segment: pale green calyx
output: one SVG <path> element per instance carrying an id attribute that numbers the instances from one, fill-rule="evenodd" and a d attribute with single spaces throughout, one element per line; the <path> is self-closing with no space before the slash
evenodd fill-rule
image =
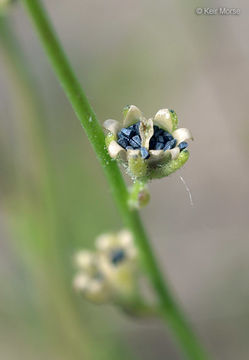
<path id="1" fill-rule="evenodd" d="M 143 116 L 142 112 L 134 105 L 126 106 L 123 112 L 124 116 L 122 125 L 118 121 L 112 120 L 106 120 L 103 125 L 108 132 L 106 139 L 106 143 L 109 153 L 112 158 L 116 159 L 122 164 L 133 179 L 145 182 L 150 179 L 167 176 L 181 167 L 187 161 L 189 154 L 186 149 L 188 145 L 187 141 L 193 138 L 189 130 L 185 128 L 177 128 L 178 124 L 178 120 L 175 111 L 167 109 L 160 109 L 153 118 L 147 119 Z"/>

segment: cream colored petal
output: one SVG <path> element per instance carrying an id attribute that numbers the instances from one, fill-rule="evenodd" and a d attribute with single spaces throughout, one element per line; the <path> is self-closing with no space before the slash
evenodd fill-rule
<path id="1" fill-rule="evenodd" d="M 85 298 L 95 303 L 99 304 L 107 302 L 109 299 L 110 301 L 110 293 L 109 288 L 105 282 L 96 280 L 92 280 L 89 284 L 87 289 L 84 294 Z"/>
<path id="2" fill-rule="evenodd" d="M 158 157 L 164 153 L 164 150 L 150 150 L 149 152 L 152 157 L 154 158 Z"/>
<path id="3" fill-rule="evenodd" d="M 78 291 L 85 291 L 87 288 L 89 284 L 90 279 L 89 278 L 86 274 L 82 273 L 78 273 L 74 278 L 73 283 L 73 287 Z"/>
<path id="4" fill-rule="evenodd" d="M 193 138 L 191 132 L 186 128 L 179 128 L 173 132 L 172 135 L 177 141 L 177 145 L 182 142 L 184 141 L 193 140 Z"/>
<path id="5" fill-rule="evenodd" d="M 156 114 L 154 118 L 154 123 L 165 130 L 171 133 L 173 128 L 173 124 L 170 111 L 168 110 L 170 109 L 160 109 Z"/>
<path id="6" fill-rule="evenodd" d="M 75 256 L 75 262 L 76 266 L 83 270 L 86 270 L 92 267 L 95 261 L 95 256 L 93 252 L 85 250 L 81 250 L 83 251 L 79 251 Z"/>
<path id="7" fill-rule="evenodd" d="M 107 252 L 111 250 L 114 245 L 115 247 L 116 241 L 117 243 L 116 234 L 110 233 L 108 234 L 103 234 L 98 237 L 97 238 L 95 244 L 96 248 L 101 252 Z"/>
<path id="8" fill-rule="evenodd" d="M 168 152 L 171 154 L 172 160 L 176 159 L 179 155 L 180 151 L 179 147 L 175 147 L 175 148 L 165 151 Z"/>
<path id="9" fill-rule="evenodd" d="M 95 295 L 98 294 L 103 291 L 104 285 L 105 284 L 101 281 L 97 280 L 92 280 L 89 282 L 88 289 L 87 288 L 88 292 L 88 293 L 95 294 Z"/>
<path id="10" fill-rule="evenodd" d="M 140 150 L 138 149 L 130 149 L 128 150 L 127 151 L 127 157 L 130 158 L 134 157 L 134 158 L 138 156 L 139 156 L 140 152 Z"/>
<path id="11" fill-rule="evenodd" d="M 146 120 L 148 119 L 143 118 L 141 122 L 140 121 L 139 131 L 141 138 L 141 146 L 147 148 L 145 149 L 149 149 L 149 144 L 150 140 L 154 133 L 153 124 L 153 120 L 151 119 Z"/>
<path id="12" fill-rule="evenodd" d="M 149 161 L 152 162 L 156 162 L 165 161 L 168 156 L 169 159 L 173 159 L 177 158 L 180 152 L 180 151 L 179 147 L 172 148 L 174 149 L 163 151 L 165 150 L 151 150 L 149 151 L 150 155 Z"/>
<path id="13" fill-rule="evenodd" d="M 143 116 L 140 110 L 134 105 L 129 105 L 129 106 L 126 111 L 125 109 L 124 115 L 125 113 L 124 118 L 123 125 L 125 128 L 139 121 L 143 118 Z"/>
<path id="14" fill-rule="evenodd" d="M 150 164 L 152 164 L 156 162 L 161 162 L 165 161 L 168 156 L 169 160 L 170 160 L 171 155 L 166 151 L 162 150 L 150 150 L 149 152 L 150 156 L 148 160 Z"/>
<path id="15" fill-rule="evenodd" d="M 117 156 L 122 154 L 123 155 L 122 153 L 126 153 L 126 150 L 119 145 L 114 139 L 113 141 L 111 141 L 108 147 L 108 151 L 110 156 L 115 159 L 116 157 L 117 159 Z"/>
<path id="16" fill-rule="evenodd" d="M 115 120 L 111 119 L 107 119 L 109 120 L 104 121 L 103 126 L 106 130 L 110 131 L 111 133 L 116 135 L 120 129 L 120 127 L 121 127 L 119 122 Z"/>
<path id="17" fill-rule="evenodd" d="M 164 157 L 165 153 L 164 150 L 150 150 L 149 153 L 150 154 L 149 161 L 151 162 L 156 161 Z"/>
<path id="18" fill-rule="evenodd" d="M 133 246 L 133 237 L 131 232 L 127 230 L 122 230 L 117 234 L 118 242 L 121 245 L 126 248 L 127 247 Z"/>

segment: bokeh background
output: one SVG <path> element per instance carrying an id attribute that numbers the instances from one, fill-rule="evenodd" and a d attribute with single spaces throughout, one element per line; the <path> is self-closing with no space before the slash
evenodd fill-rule
<path id="1" fill-rule="evenodd" d="M 137 104 L 148 118 L 161 108 L 166 107 L 176 109 L 182 126 L 192 129 L 195 139 L 191 146 L 191 158 L 183 169 L 168 178 L 150 183 L 152 201 L 142 215 L 162 267 L 185 310 L 214 359 L 231 360 L 249 358 L 249 220 L 249 198 L 248 183 L 249 171 L 248 78 L 249 70 L 248 23 L 249 5 L 243 1 L 200 1 L 98 0 L 44 0 L 65 49 L 96 113 L 101 122 L 110 117 L 120 119 L 123 106 L 127 104 Z M 85 135 L 53 73 L 23 7 L 17 3 L 0 25 L 0 290 L 0 358 L 6 360 L 28 360 L 51 359 L 55 360 L 154 359 L 178 360 L 182 358 L 171 337 L 158 320 L 137 320 L 127 317 L 110 306 L 94 306 L 79 298 L 72 290 L 71 281 L 74 271 L 72 263 L 73 253 L 83 247 L 91 247 L 94 239 L 99 233 L 120 228 L 122 224 L 111 197 L 106 180 Z M 196 16 L 195 7 L 229 6 L 242 9 L 240 16 Z M 191 191 L 193 199 L 193 207 L 180 177 L 184 179 Z"/>

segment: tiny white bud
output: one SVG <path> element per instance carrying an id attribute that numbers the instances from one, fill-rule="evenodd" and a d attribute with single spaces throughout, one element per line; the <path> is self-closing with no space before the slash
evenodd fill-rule
<path id="1" fill-rule="evenodd" d="M 74 287 L 76 291 L 81 291 L 81 292 L 86 290 L 89 283 L 89 279 L 84 273 L 80 273 L 76 275 L 73 281 L 73 287 Z"/>
<path id="2" fill-rule="evenodd" d="M 94 253 L 90 251 L 84 250 L 83 250 L 79 252 L 75 255 L 75 262 L 76 266 L 83 270 L 86 270 L 93 266 L 94 262 Z"/>

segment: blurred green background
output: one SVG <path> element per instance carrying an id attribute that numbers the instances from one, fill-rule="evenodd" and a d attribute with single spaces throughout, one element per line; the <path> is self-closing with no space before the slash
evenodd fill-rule
<path id="1" fill-rule="evenodd" d="M 121 119 L 121 110 L 125 104 L 136 104 L 148 118 L 161 108 L 166 107 L 176 109 L 182 126 L 192 129 L 195 139 L 191 147 L 191 158 L 182 170 L 168 178 L 150 184 L 152 199 L 150 205 L 141 212 L 162 266 L 186 311 L 207 347 L 217 360 L 249 359 L 249 260 L 248 224 L 249 203 L 248 180 L 249 173 L 248 74 L 249 49 L 247 36 L 249 31 L 248 18 L 249 5 L 239 0 L 229 6 L 242 9 L 239 16 L 195 16 L 195 8 L 205 6 L 228 6 L 226 1 L 197 2 L 193 1 L 139 1 L 44 0 L 65 49 L 96 113 L 101 122 L 108 118 Z M 156 359 L 178 360 L 182 357 L 158 320 L 139 321 L 125 316 L 110 306 L 95 306 L 87 303 L 73 292 L 71 282 L 74 273 L 72 258 L 75 252 L 82 247 L 91 247 L 95 237 L 102 232 L 120 228 L 122 224 L 112 200 L 106 180 L 82 129 L 54 76 L 35 33 L 21 4 L 16 4 L 5 21 L 1 19 L 0 27 L 0 289 L 0 358 L 6 360 L 51 359 L 55 360 Z M 191 190 L 194 206 L 190 204 L 189 197 L 179 177 L 184 178 Z"/>

